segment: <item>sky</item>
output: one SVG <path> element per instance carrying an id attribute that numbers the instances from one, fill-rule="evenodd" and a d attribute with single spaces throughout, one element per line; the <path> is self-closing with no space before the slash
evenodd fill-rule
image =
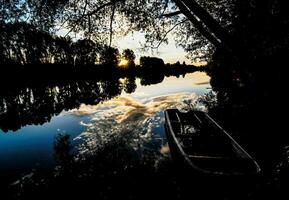
<path id="1" fill-rule="evenodd" d="M 115 39 L 114 44 L 121 50 L 128 48 L 133 50 L 138 58 L 136 58 L 137 64 L 139 59 L 142 56 L 154 56 L 162 58 L 165 62 L 166 63 L 174 63 L 178 61 L 182 62 L 184 61 L 188 64 L 192 62 L 190 60 L 186 58 L 186 52 L 181 48 L 176 46 L 175 42 L 172 35 L 168 35 L 168 44 L 162 43 L 158 49 L 156 50 L 149 50 L 145 52 L 141 49 L 142 45 L 145 41 L 144 34 L 139 32 L 134 32 L 136 33 L 131 33 L 124 37 L 119 39 Z"/>
<path id="2" fill-rule="evenodd" d="M 130 33 L 123 37 L 119 38 L 114 37 L 113 40 L 113 45 L 118 48 L 120 52 L 125 49 L 132 49 L 134 52 L 136 56 L 136 64 L 139 64 L 139 58 L 142 56 L 150 56 L 159 57 L 163 59 L 165 63 L 175 63 L 178 61 L 183 64 L 184 60 L 187 64 L 192 64 L 191 60 L 187 59 L 186 57 L 187 53 L 180 47 L 177 47 L 172 35 L 168 34 L 168 44 L 164 43 L 161 44 L 158 49 L 154 50 L 142 51 L 142 47 L 145 41 L 144 33 L 138 32 L 132 32 L 134 33 Z M 64 36 L 67 34 L 68 30 L 64 28 L 57 32 L 57 35 Z M 71 33 L 71 37 L 76 39 L 80 38 L 82 38 Z"/>

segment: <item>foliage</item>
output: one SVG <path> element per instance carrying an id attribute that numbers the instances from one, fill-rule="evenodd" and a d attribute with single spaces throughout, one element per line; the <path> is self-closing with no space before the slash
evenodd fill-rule
<path id="1" fill-rule="evenodd" d="M 97 52 L 96 45 L 93 41 L 86 39 L 82 40 L 79 40 L 72 45 L 72 48 L 74 53 L 75 65 L 94 65 L 96 61 Z"/>
<path id="2" fill-rule="evenodd" d="M 127 62 L 128 60 L 128 64 L 127 64 L 129 68 L 131 68 L 135 67 L 135 59 L 136 57 L 133 51 L 134 50 L 129 49 L 125 49 L 124 51 L 123 49 L 122 56 Z"/>
<path id="3" fill-rule="evenodd" d="M 1 28 L 4 34 L 0 35 L 0 59 L 3 64 L 19 64 L 23 65 L 28 64 L 52 64 L 50 63 L 59 64 L 82 65 L 90 65 L 95 64 L 97 54 L 100 50 L 101 46 L 88 39 L 78 40 L 73 42 L 70 37 L 66 38 L 59 36 L 52 36 L 47 32 L 38 30 L 38 28 L 23 22 L 20 23 L 8 24 L 2 26 Z"/>
<path id="4" fill-rule="evenodd" d="M 18 23 L 9 24 L 1 26 L 4 33 L 5 34 L 1 34 L 1 38 L 0 49 L 2 49 L 1 54 L 1 61 L 4 63 L 11 63 L 26 64 L 28 63 L 33 64 L 44 63 L 51 58 L 49 54 L 53 47 L 50 43 L 53 43 L 53 38 L 49 34 L 39 31 L 36 27 L 32 26 L 25 23 Z"/>
<path id="5" fill-rule="evenodd" d="M 58 167 L 58 169 L 65 170 L 67 170 L 71 165 L 74 161 L 74 156 L 72 152 L 73 147 L 70 140 L 70 136 L 66 134 L 60 134 L 56 136 L 54 143 L 54 157 L 56 164 Z"/>
<path id="6" fill-rule="evenodd" d="M 289 20 L 286 11 L 288 4 L 282 0 L 246 0 L 242 1 L 232 0 L 194 0 L 190 1 L 178 0 L 115 0 L 111 1 L 105 0 L 86 0 L 70 1 L 66 0 L 56 1 L 30 1 L 15 0 L 11 1 L 2 1 L 0 9 L 0 22 L 1 26 L 11 23 L 26 23 L 34 26 L 41 30 L 49 31 L 49 33 L 54 33 L 60 30 L 71 36 L 76 33 L 83 37 L 100 44 L 105 44 L 109 46 L 113 45 L 113 39 L 119 36 L 123 36 L 132 31 L 140 31 L 145 33 L 146 43 L 144 47 L 153 48 L 158 48 L 161 43 L 166 43 L 169 35 L 173 35 L 176 40 L 178 45 L 182 47 L 187 51 L 190 58 L 200 60 L 209 58 L 216 49 L 224 51 L 228 54 L 231 54 L 239 59 L 260 58 L 277 55 L 286 50 L 284 47 L 288 45 L 288 28 Z"/>
<path id="7" fill-rule="evenodd" d="M 125 78 L 123 85 L 124 86 L 123 88 L 125 92 L 129 94 L 133 93 L 136 89 L 137 87 L 136 82 L 135 84 L 136 78 L 134 77 L 128 77 L 130 78 Z"/>
<path id="8" fill-rule="evenodd" d="M 99 60 L 100 64 L 112 67 L 117 67 L 120 60 L 120 54 L 118 49 L 113 47 L 105 46 L 101 52 L 100 51 L 100 56 Z"/>
<path id="9" fill-rule="evenodd" d="M 164 68 L 164 61 L 160 58 L 154 57 L 144 56 L 140 58 L 140 67 L 146 70 L 162 70 L 160 69 Z"/>

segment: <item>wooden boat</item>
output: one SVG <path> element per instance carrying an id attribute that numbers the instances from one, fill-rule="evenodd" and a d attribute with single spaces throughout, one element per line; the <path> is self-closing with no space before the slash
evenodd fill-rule
<path id="1" fill-rule="evenodd" d="M 251 175 L 260 173 L 260 168 L 257 163 L 234 139 L 205 112 L 197 111 L 192 111 L 185 113 L 183 113 L 176 109 L 169 109 L 165 111 L 165 127 L 169 145 L 173 159 L 178 160 L 178 163 L 198 173 L 213 175 Z"/>

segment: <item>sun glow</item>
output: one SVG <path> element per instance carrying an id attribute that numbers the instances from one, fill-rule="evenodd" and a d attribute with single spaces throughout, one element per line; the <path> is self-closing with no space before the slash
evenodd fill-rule
<path id="1" fill-rule="evenodd" d="M 128 60 L 124 59 L 121 59 L 118 65 L 120 67 L 127 67 L 128 65 Z"/>

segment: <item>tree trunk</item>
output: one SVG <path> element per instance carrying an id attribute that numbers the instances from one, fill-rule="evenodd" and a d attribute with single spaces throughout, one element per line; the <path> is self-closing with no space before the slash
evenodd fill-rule
<path id="1" fill-rule="evenodd" d="M 222 45 L 220 41 L 210 32 L 204 27 L 203 23 L 198 20 L 184 4 L 181 0 L 174 0 L 174 1 L 184 15 L 191 21 L 204 37 L 210 42 L 217 47 L 221 47 Z"/>
<path id="2" fill-rule="evenodd" d="M 214 45 L 219 49 L 224 50 L 232 56 L 241 64 L 244 57 L 250 59 L 249 53 L 243 48 L 240 41 L 236 41 L 228 32 L 228 31 L 221 26 L 207 11 L 194 0 L 173 0 L 179 8 L 182 13 L 191 21 L 200 32 L 205 37 Z"/>
<path id="3" fill-rule="evenodd" d="M 227 46 L 232 48 L 232 38 L 228 32 L 202 7 L 194 0 L 180 0 L 193 14 L 198 17 L 214 35 L 223 43 Z"/>

